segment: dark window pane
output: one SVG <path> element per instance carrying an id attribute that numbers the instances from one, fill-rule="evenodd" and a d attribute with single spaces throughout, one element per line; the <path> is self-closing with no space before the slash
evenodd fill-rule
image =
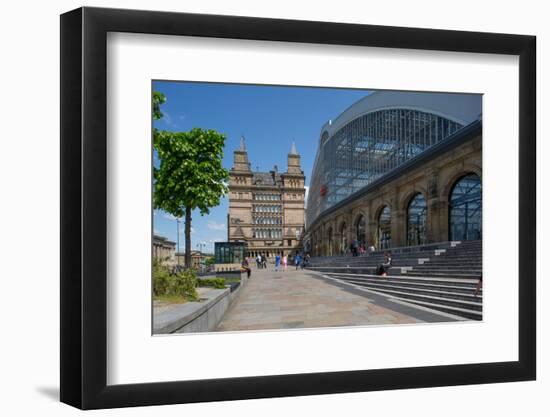
<path id="1" fill-rule="evenodd" d="M 426 244 L 426 210 L 427 212 L 426 202 L 422 194 L 418 193 L 410 201 L 407 212 L 407 245 L 411 246 L 418 245 Z"/>
<path id="2" fill-rule="evenodd" d="M 457 181 L 451 192 L 449 202 L 449 234 L 451 240 L 478 240 L 482 238 L 482 204 L 481 181 L 479 177 L 475 174 L 468 174 Z"/>

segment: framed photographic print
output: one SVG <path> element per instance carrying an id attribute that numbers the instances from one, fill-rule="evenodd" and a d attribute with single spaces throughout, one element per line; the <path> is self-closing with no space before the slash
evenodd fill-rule
<path id="1" fill-rule="evenodd" d="M 227 16 L 90 8 L 83 8 L 61 15 L 61 401 L 83 409 L 212 401 L 530 380 L 536 376 L 535 257 L 535 37 L 528 36 Z"/>

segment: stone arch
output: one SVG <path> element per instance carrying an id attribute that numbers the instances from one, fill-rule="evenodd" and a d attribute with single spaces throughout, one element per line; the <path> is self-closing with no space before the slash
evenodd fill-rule
<path id="1" fill-rule="evenodd" d="M 465 164 L 457 167 L 450 173 L 442 179 L 442 191 L 439 197 L 445 200 L 448 200 L 451 191 L 456 182 L 462 177 L 469 174 L 476 174 L 480 179 L 483 183 L 482 172 L 482 168 L 475 164 Z"/>
<path id="2" fill-rule="evenodd" d="M 426 198 L 426 194 L 418 191 L 411 194 L 406 200 L 406 205 L 404 211 L 404 220 L 403 224 L 404 232 L 404 243 L 409 246 L 425 245 L 428 241 L 428 219 L 429 215 L 428 204 L 428 199 Z"/>
<path id="3" fill-rule="evenodd" d="M 339 231 L 341 230 L 343 224 L 347 223 L 346 220 L 346 218 L 342 216 L 341 215 L 338 219 L 337 217 L 336 226 L 336 230 Z"/>
<path id="4" fill-rule="evenodd" d="M 346 218 L 342 217 L 337 223 L 336 234 L 338 241 L 338 243 L 336 247 L 336 251 L 340 253 L 344 253 L 347 251 L 349 243 L 347 237 L 347 232 L 350 226 Z"/>
<path id="5" fill-rule="evenodd" d="M 413 188 L 404 194 L 402 196 L 398 205 L 399 209 L 406 212 L 411 201 L 417 194 L 422 194 L 425 200 L 428 201 L 428 193 L 426 187 L 415 185 Z"/>
<path id="6" fill-rule="evenodd" d="M 376 206 L 376 210 L 372 211 L 373 215 L 371 220 L 374 222 L 377 222 L 380 215 L 380 214 L 384 208 L 384 207 L 388 206 L 389 207 L 391 211 L 393 211 L 393 207 L 392 206 L 391 201 L 390 201 L 386 199 L 382 199 L 380 203 Z"/>
<path id="7" fill-rule="evenodd" d="M 386 249 L 392 246 L 391 235 L 392 223 L 396 220 L 394 219 L 395 215 L 394 210 L 389 202 L 383 201 L 375 211 L 375 215 L 374 220 L 376 225 L 376 229 L 374 234 L 375 246 L 378 250 L 382 249 Z M 381 217 L 387 207 L 389 214 L 389 222 L 384 222 Z"/>
<path id="8" fill-rule="evenodd" d="M 360 244 L 367 246 L 367 231 L 369 223 L 368 215 L 363 208 L 359 208 L 355 213 L 352 218 L 352 222 L 351 223 L 353 239 L 358 240 Z M 362 238 L 361 233 L 359 229 L 359 222 L 362 220 L 363 225 L 362 228 Z"/>
<path id="9" fill-rule="evenodd" d="M 419 194 L 423 197 L 427 207 L 428 207 L 429 195 L 427 188 L 422 185 L 416 184 L 400 196 L 398 203 L 398 208 L 402 215 L 402 221 L 397 226 L 399 234 L 402 238 L 399 244 L 402 245 L 409 245 L 409 207 L 413 199 Z M 425 242 L 427 242 L 427 232 L 429 221 L 429 210 L 426 208 L 426 227 L 425 225 L 426 237 Z"/>
<path id="10" fill-rule="evenodd" d="M 447 225 L 450 240 L 477 240 L 481 239 L 482 231 L 482 177 L 475 172 L 469 171 L 455 178 L 454 177 L 447 193 L 448 211 Z M 457 194 L 455 197 L 455 189 Z"/>
<path id="11" fill-rule="evenodd" d="M 360 216 L 364 216 L 363 217 L 368 223 L 368 213 L 366 209 L 362 207 L 355 210 L 354 209 L 354 213 L 352 217 L 352 225 L 355 225 L 353 226 L 354 228 Z"/>

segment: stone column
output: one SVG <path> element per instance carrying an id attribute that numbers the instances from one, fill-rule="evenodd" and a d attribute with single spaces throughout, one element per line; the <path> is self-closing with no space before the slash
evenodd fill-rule
<path id="1" fill-rule="evenodd" d="M 369 247 L 371 244 L 376 248 L 378 249 L 378 224 L 376 220 L 372 219 L 369 217 L 367 233 L 367 243 Z"/>
<path id="2" fill-rule="evenodd" d="M 399 200 L 399 194 L 396 188 L 391 193 L 389 200 L 391 213 L 391 224 L 390 228 L 391 232 L 391 247 L 395 247 L 404 246 L 403 237 L 403 232 L 404 214 L 398 204 Z"/>
<path id="3" fill-rule="evenodd" d="M 352 212 L 351 210 L 346 213 L 347 237 L 347 248 L 345 249 L 349 249 L 352 242 L 354 238 L 353 227 L 352 220 L 353 222 Z"/>
<path id="4" fill-rule="evenodd" d="M 392 210 L 391 225 L 391 231 L 392 247 L 398 247 L 406 245 L 406 215 L 405 211 L 400 209 Z"/>
<path id="5" fill-rule="evenodd" d="M 427 236 L 428 242 L 439 242 L 448 241 L 450 237 L 448 231 L 448 202 L 442 198 L 434 198 L 429 200 L 428 207 L 428 217 L 427 221 L 428 225 Z"/>
<path id="6" fill-rule="evenodd" d="M 335 217 L 334 242 L 334 254 L 336 255 L 340 255 L 341 251 L 341 233 L 339 229 L 339 224 L 338 217 Z"/>
<path id="7" fill-rule="evenodd" d="M 316 228 L 315 235 L 315 243 L 316 247 L 315 252 L 316 250 L 316 256 L 321 256 L 321 250 L 320 246 L 321 242 L 320 230 L 320 226 Z"/>
<path id="8" fill-rule="evenodd" d="M 321 238 L 320 240 L 322 257 L 327 255 L 326 240 L 326 224 L 323 224 L 321 227 Z"/>
<path id="9" fill-rule="evenodd" d="M 337 224 L 336 220 L 336 216 L 335 216 L 330 223 L 330 227 L 332 228 L 332 244 L 331 242 L 332 250 L 332 254 L 333 256 L 338 254 L 338 243 L 337 245 L 338 240 L 337 235 L 338 237 L 338 232 L 336 229 Z"/>
<path id="10" fill-rule="evenodd" d="M 439 181 L 439 171 L 434 168 L 426 170 L 428 200 L 427 201 L 426 237 L 427 243 L 447 241 L 448 239 L 447 217 L 448 205 L 444 198 L 440 198 Z"/>

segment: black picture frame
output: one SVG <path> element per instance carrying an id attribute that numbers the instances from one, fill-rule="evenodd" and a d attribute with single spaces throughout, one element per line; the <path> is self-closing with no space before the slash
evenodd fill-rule
<path id="1" fill-rule="evenodd" d="M 274 19 L 96 8 L 85 7 L 63 14 L 61 18 L 61 294 L 61 401 L 82 409 L 90 409 L 322 394 L 532 380 L 536 378 L 536 96 L 536 38 L 532 36 Z M 521 270 L 519 285 L 519 361 L 507 362 L 282 375 L 122 385 L 107 385 L 107 142 L 106 136 L 107 120 L 106 100 L 107 94 L 106 52 L 108 32 L 120 32 L 276 41 L 516 55 L 519 59 L 519 263 Z"/>

